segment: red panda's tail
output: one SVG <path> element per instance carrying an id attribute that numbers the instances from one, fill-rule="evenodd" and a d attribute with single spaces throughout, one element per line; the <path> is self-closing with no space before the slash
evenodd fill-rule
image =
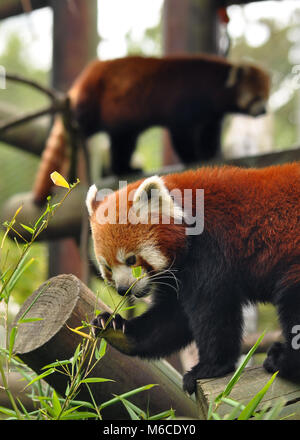
<path id="1" fill-rule="evenodd" d="M 39 203 L 44 202 L 51 191 L 51 188 L 53 184 L 50 178 L 50 174 L 55 171 L 61 171 L 65 161 L 67 142 L 67 136 L 61 116 L 56 116 L 53 126 L 46 142 L 46 146 L 42 155 L 41 160 L 34 184 L 33 189 L 33 194 L 34 202 Z"/>

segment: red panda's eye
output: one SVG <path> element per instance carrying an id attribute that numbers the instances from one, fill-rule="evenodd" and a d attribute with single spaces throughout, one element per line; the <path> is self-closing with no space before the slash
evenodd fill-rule
<path id="1" fill-rule="evenodd" d="M 136 262 L 136 257 L 137 256 L 133 255 L 129 257 L 128 257 L 125 262 L 127 266 L 133 266 Z"/>

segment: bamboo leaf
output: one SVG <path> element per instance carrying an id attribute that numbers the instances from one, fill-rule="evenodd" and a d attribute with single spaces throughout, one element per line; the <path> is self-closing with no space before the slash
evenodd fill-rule
<path id="1" fill-rule="evenodd" d="M 115 382 L 115 381 L 111 379 L 101 378 L 88 378 L 81 380 L 81 383 L 93 383 L 108 382 L 108 381 Z"/>
<path id="2" fill-rule="evenodd" d="M 10 334 L 9 349 L 9 361 L 12 355 L 14 345 L 16 336 L 17 334 L 17 327 L 13 327 Z"/>
<path id="3" fill-rule="evenodd" d="M 141 266 L 136 266 L 138 267 L 132 267 L 132 273 L 133 277 L 137 279 L 138 278 L 142 275 L 142 270 Z"/>
<path id="4" fill-rule="evenodd" d="M 28 226 L 21 223 L 19 224 L 27 231 L 32 234 L 36 231 L 32 228 Z"/>
<path id="5" fill-rule="evenodd" d="M 253 355 L 263 338 L 265 334 L 265 330 L 258 339 L 254 345 L 249 351 L 245 357 L 243 361 L 234 374 L 227 385 L 224 391 L 217 396 L 215 400 L 215 403 L 219 403 L 223 397 L 227 397 L 230 393 L 232 390 L 234 386 L 238 381 L 244 369 Z"/>
<path id="6" fill-rule="evenodd" d="M 250 401 L 245 407 L 238 418 L 238 420 L 246 420 L 250 418 L 253 414 L 253 413 L 270 387 L 275 379 L 278 373 L 276 371 L 267 383 Z"/>
<path id="7" fill-rule="evenodd" d="M 25 389 L 37 381 L 42 379 L 51 374 L 55 372 L 55 370 L 56 369 L 52 368 L 43 373 L 37 376 L 32 380 L 25 386 Z"/>
<path id="8" fill-rule="evenodd" d="M 27 323 L 39 321 L 43 320 L 45 318 L 25 318 L 27 319 L 22 319 L 18 321 L 18 324 L 22 324 Z"/>
<path id="9" fill-rule="evenodd" d="M 57 395 L 55 391 L 56 390 L 53 390 L 52 403 L 54 413 L 57 417 L 59 415 L 62 409 L 62 408 Z"/>

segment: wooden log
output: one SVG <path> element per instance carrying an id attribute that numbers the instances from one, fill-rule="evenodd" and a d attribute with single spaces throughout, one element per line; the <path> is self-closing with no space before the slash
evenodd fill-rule
<path id="1" fill-rule="evenodd" d="M 29 323 L 19 324 L 15 347 L 15 353 L 29 366 L 37 373 L 41 373 L 41 368 L 46 365 L 57 360 L 64 360 L 72 357 L 81 338 L 69 330 L 67 326 L 74 328 L 81 325 L 82 321 L 88 321 L 92 319 L 95 308 L 110 311 L 108 307 L 101 301 L 96 299 L 95 295 L 77 278 L 73 275 L 61 275 L 51 279 L 45 283 L 25 302 L 15 320 L 14 326 L 31 304 L 33 304 L 25 318 L 43 318 L 43 320 Z M 107 352 L 92 372 L 92 376 L 112 379 L 116 382 L 106 382 L 98 384 L 89 384 L 96 402 L 99 404 L 112 398 L 114 394 L 120 394 L 147 384 L 156 384 L 160 385 L 137 395 L 131 400 L 146 411 L 148 406 L 152 414 L 173 408 L 178 416 L 197 417 L 197 409 L 195 401 L 182 392 L 181 376 L 165 361 L 148 362 L 132 357 L 126 356 L 109 346 Z M 54 373 L 44 379 L 63 396 L 68 382 L 68 377 L 62 374 Z M 122 403 L 107 407 L 103 413 L 104 419 L 118 419 L 128 417 Z M 88 390 L 83 386 L 76 400 L 91 400 Z"/>
<path id="2" fill-rule="evenodd" d="M 285 407 L 279 415 L 279 417 L 283 417 L 293 415 L 287 419 L 300 419 L 300 383 L 296 383 L 277 377 L 263 398 L 257 409 L 261 409 L 266 405 L 273 407 L 279 398 L 285 400 Z M 271 374 L 267 373 L 261 366 L 246 368 L 240 379 L 233 389 L 229 397 L 246 405 L 260 389 L 261 390 L 271 377 Z M 225 388 L 232 376 L 232 373 L 224 377 L 198 380 L 197 397 L 200 419 L 206 419 L 209 405 Z M 232 407 L 222 402 L 217 411 L 222 418 L 231 411 Z"/>

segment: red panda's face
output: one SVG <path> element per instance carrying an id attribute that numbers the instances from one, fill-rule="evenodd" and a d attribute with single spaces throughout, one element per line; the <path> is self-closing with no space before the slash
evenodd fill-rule
<path id="1" fill-rule="evenodd" d="M 236 103 L 238 111 L 247 114 L 254 116 L 265 114 L 270 91 L 270 78 L 268 74 L 258 67 L 249 65 L 243 65 L 241 66 L 233 66 L 229 74 L 227 82 L 227 87 L 235 87 L 236 91 Z"/>
<path id="2" fill-rule="evenodd" d="M 114 286 L 120 295 L 131 294 L 137 297 L 148 295 L 160 288 L 165 283 L 176 289 L 176 275 L 172 268 L 178 250 L 185 245 L 185 234 L 183 224 L 174 224 L 174 218 L 178 219 L 182 214 L 181 208 L 175 204 L 163 182 L 159 177 L 155 176 L 135 184 L 131 185 L 105 197 L 103 201 L 97 201 L 97 193 L 99 199 L 99 193 L 94 185 L 90 188 L 87 198 L 87 206 L 89 211 L 95 254 L 102 277 Z M 141 272 L 137 280 L 133 273 L 133 267 L 141 267 Z M 168 214 L 171 219 L 164 218 L 165 224 L 160 220 Z M 153 190 L 156 194 L 151 196 Z"/>

